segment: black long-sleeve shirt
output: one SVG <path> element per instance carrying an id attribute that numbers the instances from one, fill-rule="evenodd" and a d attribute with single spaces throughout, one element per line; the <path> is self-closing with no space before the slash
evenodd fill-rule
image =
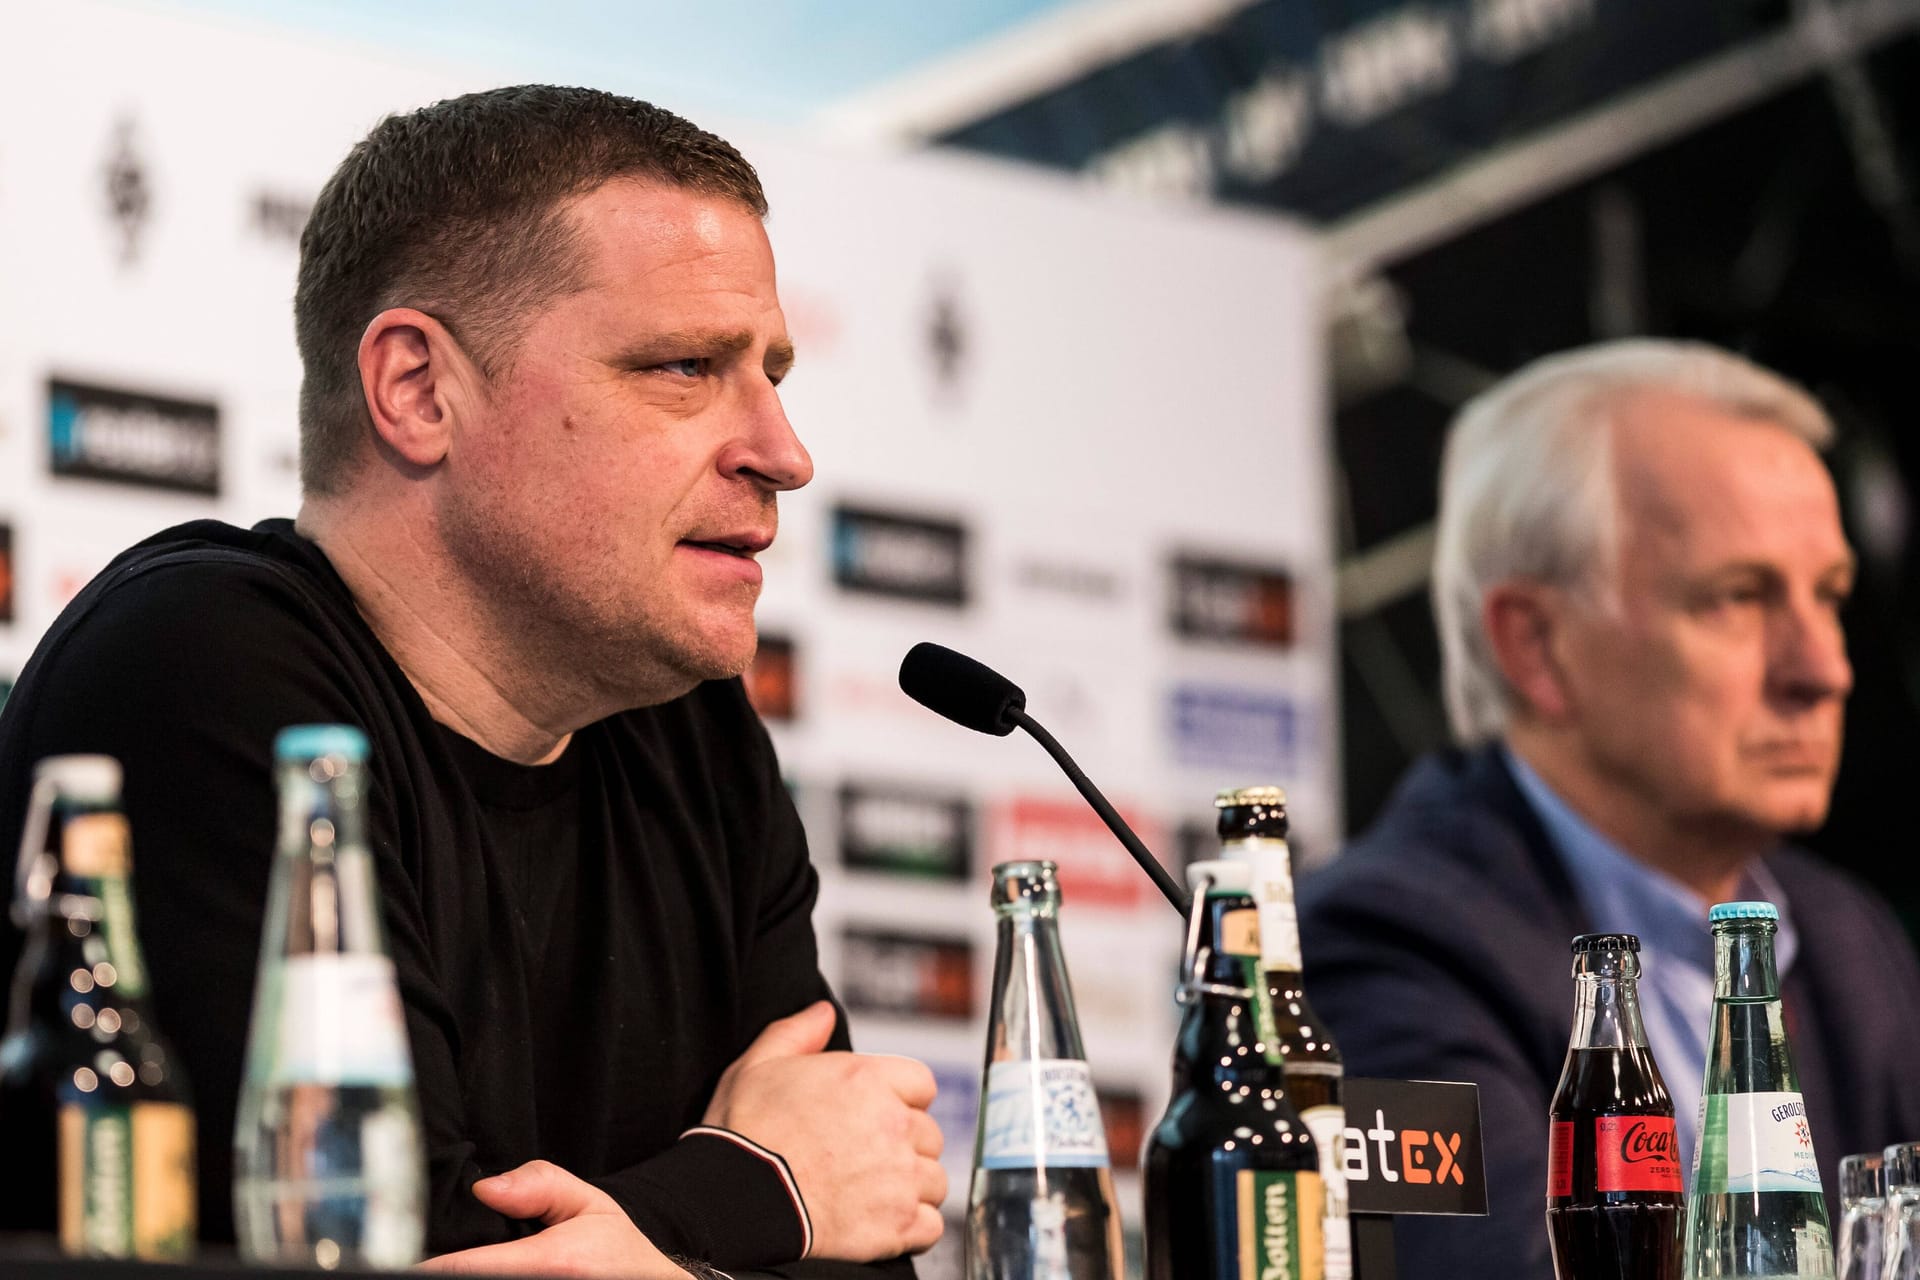
<path id="1" fill-rule="evenodd" d="M 496 757 L 433 720 L 320 551 L 281 520 L 243 530 L 205 520 L 166 531 L 121 555 L 70 604 L 44 638 L 0 716 L 0 850 L 16 847 L 33 762 L 52 753 L 101 752 L 121 759 L 134 846 L 135 900 L 160 1023 L 185 1065 L 197 1105 L 202 1238 L 231 1240 L 232 1134 L 276 822 L 270 751 L 277 730 L 294 723 L 355 724 L 370 738 L 369 835 L 414 1058 L 429 1163 L 428 1248 L 435 1253 L 512 1238 L 535 1228 L 489 1211 L 470 1194 L 475 1179 L 541 1157 L 603 1186 L 662 1250 L 728 1268 L 783 1266 L 803 1256 L 809 1228 L 782 1163 L 720 1133 L 693 1133 L 720 1074 L 767 1023 L 831 994 L 819 970 L 810 917 L 818 883 L 769 741 L 737 681 L 711 682 L 665 705 L 619 714 L 581 730 L 554 764 L 524 767 Z M 0 966 L 11 971 L 21 939 L 0 927 Z M 822 1262 L 789 1271 L 819 1276 L 848 1270 Z M 54 1177 L 53 1170 L 7 1168 L 0 1177 Z M 848 1046 L 843 1018 L 832 1047 Z"/>

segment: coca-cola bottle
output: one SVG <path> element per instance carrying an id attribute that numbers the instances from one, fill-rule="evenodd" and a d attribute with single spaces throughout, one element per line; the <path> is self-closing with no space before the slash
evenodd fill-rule
<path id="1" fill-rule="evenodd" d="M 1639 939 L 1631 934 L 1593 934 L 1574 938 L 1575 1017 L 1567 1057 L 1551 1106 L 1547 1214 L 1557 1280 L 1677 1280 L 1682 1266 L 1678 1222 L 1684 1197 L 1671 1100 L 1646 1041 L 1637 995 Z"/>

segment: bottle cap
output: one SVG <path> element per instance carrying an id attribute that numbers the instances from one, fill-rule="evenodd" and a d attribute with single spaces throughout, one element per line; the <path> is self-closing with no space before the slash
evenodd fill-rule
<path id="1" fill-rule="evenodd" d="M 51 785 L 62 797 L 84 801 L 109 802 L 119 801 L 122 783 L 122 767 L 114 757 L 96 754 L 73 754 L 47 757 L 38 762 L 34 769 L 35 782 Z"/>
<path id="2" fill-rule="evenodd" d="M 349 725 L 290 725 L 276 735 L 274 748 L 276 759 L 283 761 L 307 759 L 326 756 L 343 756 L 356 763 L 364 762 L 368 752 L 367 737 L 361 730 Z"/>
<path id="3" fill-rule="evenodd" d="M 1626 933 L 1600 933 L 1575 936 L 1572 940 L 1571 951 L 1575 954 L 1585 954 L 1597 951 L 1623 950 L 1638 954 L 1641 949 L 1640 939 L 1635 935 Z"/>
<path id="4" fill-rule="evenodd" d="M 1715 904 L 1709 911 L 1709 924 L 1730 920 L 1760 920 L 1777 921 L 1779 915 L 1777 907 L 1773 903 L 1762 901 L 1738 901 Z"/>
<path id="5" fill-rule="evenodd" d="M 1187 868 L 1187 879 L 1190 890 L 1197 895 L 1203 893 L 1243 893 L 1251 891 L 1251 869 L 1246 863 L 1235 860 L 1207 860 L 1191 863 Z"/>
<path id="6" fill-rule="evenodd" d="M 1220 790 L 1216 795 L 1215 808 L 1243 807 L 1255 805 L 1284 808 L 1286 804 L 1285 792 L 1278 786 L 1267 785 Z"/>

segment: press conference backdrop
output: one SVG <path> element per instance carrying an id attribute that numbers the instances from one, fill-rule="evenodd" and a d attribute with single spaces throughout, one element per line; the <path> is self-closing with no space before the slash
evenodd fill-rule
<path id="1" fill-rule="evenodd" d="M 1065 740 L 1162 857 L 1177 863 L 1209 844 L 1210 796 L 1221 785 L 1279 781 L 1289 789 L 1304 856 L 1329 852 L 1339 830 L 1329 499 L 1312 251 L 1308 238 L 1269 218 L 1117 205 L 1072 182 L 954 157 L 874 158 L 835 153 L 702 120 L 738 141 L 766 179 L 783 300 L 801 358 L 783 399 L 818 466 L 814 485 L 785 499 L 760 614 L 765 641 L 749 683 L 779 745 L 823 878 L 817 922 L 825 968 L 851 1010 L 860 1047 L 923 1057 L 939 1075 L 955 1215 L 963 1208 L 993 949 L 987 868 L 1010 857 L 1048 857 L 1062 864 L 1067 952 L 1130 1226 L 1138 1228 L 1137 1149 L 1165 1094 L 1179 923 L 1032 743 L 973 736 L 912 704 L 893 685 L 899 657 L 918 639 L 937 639 L 1000 667 L 1027 688 L 1031 711 Z M 380 115 L 498 82 L 497 76 L 90 2 L 15 12 L 0 51 L 0 679 L 15 673 L 60 608 L 117 550 L 165 525 L 207 515 L 245 523 L 297 508 L 296 362 L 290 313 L 298 235 L 311 199 L 334 164 Z"/>

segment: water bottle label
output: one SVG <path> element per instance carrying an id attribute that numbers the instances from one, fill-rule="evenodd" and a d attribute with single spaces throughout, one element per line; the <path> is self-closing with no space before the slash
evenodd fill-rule
<path id="1" fill-rule="evenodd" d="M 1324 1280 L 1348 1280 L 1351 1275 L 1351 1257 L 1348 1217 L 1348 1198 L 1344 1159 L 1344 1134 L 1346 1123 L 1344 1107 L 1336 1105 L 1320 1105 L 1300 1111 L 1301 1118 L 1314 1139 L 1319 1160 L 1325 1204 L 1323 1223 Z"/>
<path id="2" fill-rule="evenodd" d="M 1242 1169 L 1234 1171 L 1235 1235 L 1237 1246 L 1237 1280 L 1314 1280 L 1325 1275 L 1322 1180 L 1317 1173 Z"/>
<path id="3" fill-rule="evenodd" d="M 58 1114 L 59 1231 L 63 1252 L 77 1254 L 180 1260 L 192 1254 L 196 1233 L 194 1114 L 187 1106 L 148 1102 L 127 1105 L 64 1103 Z"/>
<path id="4" fill-rule="evenodd" d="M 1601 1193 L 1645 1191 L 1680 1193 L 1684 1190 L 1679 1166 L 1675 1122 L 1671 1116 L 1621 1115 L 1595 1118 L 1596 1190 Z"/>
<path id="5" fill-rule="evenodd" d="M 1704 1099 L 1704 1121 L 1698 1159 L 1697 1188 L 1707 1194 L 1821 1190 L 1821 1182 L 1802 1096 L 1797 1093 L 1768 1092 L 1741 1094 L 1711 1094 Z"/>
<path id="6" fill-rule="evenodd" d="M 311 1083 L 341 1085 L 407 1085 L 412 1081 L 411 1059 L 392 960 L 374 953 L 289 956 L 281 971 L 278 1056 L 271 1078 L 280 1083 Z"/>
<path id="7" fill-rule="evenodd" d="M 1081 1060 L 1029 1060 L 992 1063 L 988 1069 L 980 1161 L 984 1169 L 1067 1167 L 1107 1167 L 1109 1162 L 1104 1129 L 1088 1065 Z"/>

